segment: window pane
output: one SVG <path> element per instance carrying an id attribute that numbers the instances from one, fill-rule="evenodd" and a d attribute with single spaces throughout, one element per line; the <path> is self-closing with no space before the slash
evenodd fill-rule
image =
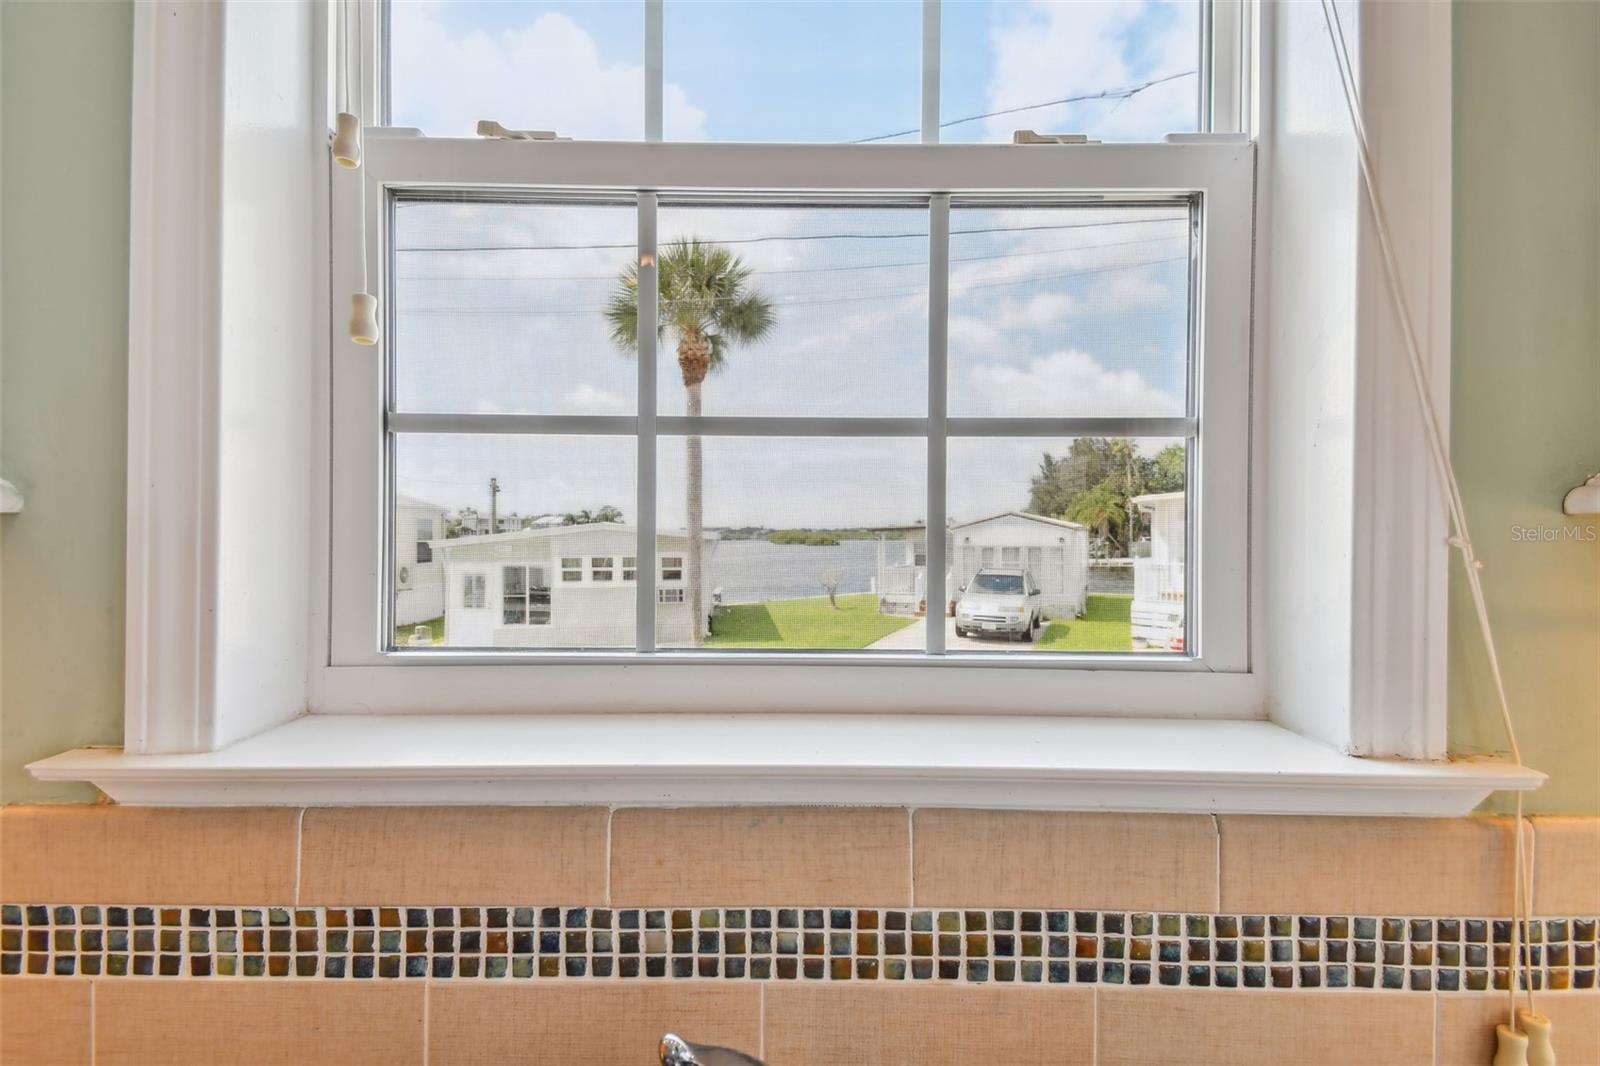
<path id="1" fill-rule="evenodd" d="M 1159 141 L 1168 133 L 1196 131 L 1199 111 L 1200 2 L 1196 1 L 1110 0 L 1103 2 L 1049 2 L 1045 0 L 979 0 L 942 4 L 941 142 L 1010 142 L 1015 129 L 1078 133 L 1104 141 Z"/>
<path id="2" fill-rule="evenodd" d="M 913 415 L 926 413 L 928 219 L 927 206 L 759 206 L 679 204 L 660 210 L 659 313 L 665 332 L 658 357 L 658 409 L 665 414 L 686 414 L 690 386 L 698 383 L 706 415 Z M 720 295 L 708 302 L 700 296 L 710 284 Z"/>
<path id="3" fill-rule="evenodd" d="M 949 339 L 949 410 L 955 416 L 1182 416 L 1186 410 L 1190 318 L 1188 209 L 1184 203 L 1134 207 L 1070 206 L 1014 207 L 958 206 L 952 209 Z"/>
<path id="4" fill-rule="evenodd" d="M 893 599 L 881 594 L 883 572 L 898 562 L 886 542 L 893 539 L 896 551 L 920 535 L 926 487 L 925 443 L 920 439 L 750 438 L 708 437 L 703 439 L 701 609 L 714 617 L 704 645 L 716 649 L 921 649 L 917 635 L 904 632 L 914 625 L 917 589 L 909 585 Z M 687 531 L 691 510 L 689 440 L 664 436 L 659 442 L 658 519 L 663 568 L 680 560 L 689 603 L 658 611 L 658 646 L 690 646 L 696 565 Z"/>
<path id="5" fill-rule="evenodd" d="M 880 138 L 916 141 L 920 138 L 921 4 L 906 2 L 811 2 L 667 0 L 664 8 L 665 130 L 666 139 L 762 142 L 837 142 Z"/>
<path id="6" fill-rule="evenodd" d="M 635 410 L 637 371 L 631 353 L 613 341 L 607 305 L 637 250 L 636 208 L 632 203 L 439 201 L 402 198 L 395 203 L 393 236 L 395 404 L 400 411 L 566 414 L 632 414 Z"/>
<path id="7" fill-rule="evenodd" d="M 415 565 L 410 588 L 395 587 L 396 645 L 428 644 L 460 648 L 552 647 L 557 648 L 634 648 L 636 611 L 633 586 L 614 580 L 614 570 L 598 568 L 635 551 L 636 531 L 624 514 L 634 500 L 635 441 L 625 437 L 514 436 L 405 434 L 395 437 L 396 554 L 407 545 L 406 515 L 426 512 L 444 532 L 429 563 Z M 593 558 L 595 580 L 585 580 L 584 563 Z M 502 532 L 489 535 L 491 509 Z"/>
<path id="8" fill-rule="evenodd" d="M 554 129 L 564 136 L 588 139 L 642 139 L 644 129 L 643 4 L 640 0 L 584 0 L 580 2 L 529 2 L 525 0 L 454 0 L 450 4 L 397 0 L 389 4 L 391 121 L 396 126 L 417 127 L 432 136 L 474 137 L 478 119 L 493 119 L 512 129 Z M 667 109 L 681 123 L 693 120 L 682 94 L 667 94 Z"/>
<path id="9" fill-rule="evenodd" d="M 947 649 L 968 652 L 1182 653 L 1186 642 L 1187 544 L 1186 445 L 1179 439 L 1080 438 L 1065 440 L 1030 438 L 955 438 L 948 445 L 949 585 L 956 612 L 947 623 Z M 1015 590 L 1031 581 L 1038 594 Z"/>

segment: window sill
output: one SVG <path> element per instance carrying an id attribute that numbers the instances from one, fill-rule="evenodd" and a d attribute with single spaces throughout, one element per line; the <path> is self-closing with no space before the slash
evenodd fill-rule
<path id="1" fill-rule="evenodd" d="M 89 781 L 120 803 L 165 805 L 474 803 L 667 805 L 800 803 L 1057 809 L 1451 816 L 1467 814 L 1493 790 L 1537 788 L 1545 775 L 1493 759 L 1427 762 L 1348 757 L 1269 722 L 896 715 L 614 715 L 306 716 L 213 753 L 130 755 L 114 749 L 80 749 L 35 762 L 28 768 L 41 780 Z"/>

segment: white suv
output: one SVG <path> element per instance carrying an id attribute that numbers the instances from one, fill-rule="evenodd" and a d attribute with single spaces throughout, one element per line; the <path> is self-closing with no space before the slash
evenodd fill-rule
<path id="1" fill-rule="evenodd" d="M 962 587 L 956 606 L 955 631 L 958 638 L 980 633 L 1004 633 L 1008 638 L 1031 642 L 1042 620 L 1041 592 L 1029 571 L 1021 568 L 986 567 L 979 570 L 968 585 Z"/>

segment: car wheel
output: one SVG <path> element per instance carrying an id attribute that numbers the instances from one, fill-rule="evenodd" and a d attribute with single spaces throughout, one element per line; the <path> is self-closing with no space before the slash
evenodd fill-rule
<path id="1" fill-rule="evenodd" d="M 1020 635 L 1021 642 L 1032 643 L 1035 637 L 1034 630 L 1034 621 L 1030 619 L 1029 626 Z"/>
<path id="2" fill-rule="evenodd" d="M 967 631 L 961 627 L 957 626 L 954 631 L 956 636 L 959 638 L 965 638 L 967 635 Z"/>

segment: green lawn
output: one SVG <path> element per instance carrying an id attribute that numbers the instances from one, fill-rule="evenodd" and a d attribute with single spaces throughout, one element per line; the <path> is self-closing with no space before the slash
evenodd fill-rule
<path id="1" fill-rule="evenodd" d="M 859 649 L 913 623 L 913 617 L 879 614 L 876 596 L 870 593 L 838 596 L 839 609 L 835 610 L 826 597 L 773 601 L 762 604 L 727 606 L 716 615 L 706 646 L 718 648 L 831 649 Z"/>
<path id="2" fill-rule="evenodd" d="M 1052 621 L 1035 643 L 1036 649 L 1071 652 L 1131 652 L 1131 595 L 1105 594 L 1092 594 L 1087 596 L 1085 616 L 1077 619 Z"/>
<path id="3" fill-rule="evenodd" d="M 440 616 L 423 622 L 397 627 L 395 637 L 395 644 L 400 647 L 409 646 L 414 629 L 418 625 L 425 625 L 431 628 L 434 645 L 442 644 L 444 640 L 444 630 L 445 622 L 444 617 Z"/>

